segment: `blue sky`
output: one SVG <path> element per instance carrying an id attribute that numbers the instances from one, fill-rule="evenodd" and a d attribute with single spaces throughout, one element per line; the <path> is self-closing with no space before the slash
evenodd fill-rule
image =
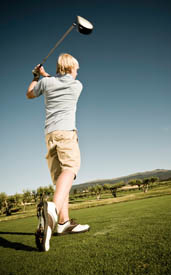
<path id="1" fill-rule="evenodd" d="M 91 180 L 124 176 L 132 173 L 156 169 L 171 169 L 171 9 L 171 1 L 142 1 L 111 1 L 107 0 L 89 1 L 37 1 L 6 0 L 1 6 L 0 26 L 1 42 L 0 61 L 1 59 L 0 108 L 1 138 L 0 149 L 1 155 L 0 162 L 0 191 L 9 194 L 21 193 L 25 189 L 34 190 L 41 186 L 50 185 L 51 181 L 45 158 L 46 150 L 44 139 L 44 110 L 43 97 L 32 100 L 27 100 L 25 94 L 32 77 L 31 71 L 36 64 L 40 63 L 57 41 L 72 24 L 75 20 L 76 15 L 81 15 L 91 21 L 94 25 L 94 32 L 88 36 L 84 36 L 73 30 L 48 60 L 45 64 L 45 68 L 50 74 L 55 75 L 57 57 L 62 52 L 67 52 L 79 59 L 80 67 L 78 78 L 83 84 L 84 88 L 78 103 L 77 124 L 82 160 L 82 165 L 75 184 L 82 183 Z"/>

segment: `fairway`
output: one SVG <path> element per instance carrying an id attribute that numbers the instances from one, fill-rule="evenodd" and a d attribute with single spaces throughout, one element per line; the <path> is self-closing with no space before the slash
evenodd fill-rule
<path id="1" fill-rule="evenodd" d="M 34 232 L 37 225 L 37 221 L 36 217 L 25 218 L 12 221 L 0 222 L 0 266 L 1 274 L 31 275 L 48 274 L 79 275 L 103 274 L 110 275 L 130 275 L 134 274 L 139 275 L 147 274 L 162 275 L 167 275 L 171 274 L 171 195 L 170 195 L 114 204 L 71 211 L 71 217 L 77 219 L 81 223 L 90 223 L 91 229 L 88 233 L 73 235 L 66 235 L 61 237 L 53 236 L 51 242 L 51 248 L 49 252 L 43 253 L 38 252 L 35 246 L 34 237 Z"/>

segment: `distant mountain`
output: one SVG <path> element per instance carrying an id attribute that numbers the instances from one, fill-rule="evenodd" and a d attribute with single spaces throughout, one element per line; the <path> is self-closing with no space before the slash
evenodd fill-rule
<path id="1" fill-rule="evenodd" d="M 134 179 L 142 179 L 150 177 L 157 177 L 161 180 L 160 181 L 164 180 L 171 179 L 171 170 L 161 169 L 157 169 L 155 170 L 149 171 L 136 173 L 134 174 L 129 174 L 131 175 L 116 178 L 108 179 L 104 179 L 91 181 L 84 183 L 80 184 L 76 184 L 72 186 L 71 192 L 75 189 L 85 189 L 89 186 L 95 185 L 98 184 L 102 185 L 108 183 L 113 184 L 118 182 L 123 181 L 127 184 L 129 180 Z"/>

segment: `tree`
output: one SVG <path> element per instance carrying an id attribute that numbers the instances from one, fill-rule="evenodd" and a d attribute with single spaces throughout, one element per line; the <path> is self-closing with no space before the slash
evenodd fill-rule
<path id="1" fill-rule="evenodd" d="M 3 210 L 5 206 L 5 202 L 7 198 L 7 197 L 6 193 L 2 192 L 0 194 L 0 211 L 2 215 L 3 211 Z"/>
<path id="2" fill-rule="evenodd" d="M 14 196 L 8 196 L 7 200 L 6 198 L 5 207 L 6 209 L 5 210 L 6 216 L 10 216 L 12 212 L 12 208 L 16 207 L 15 206 L 15 200 Z"/>
<path id="3" fill-rule="evenodd" d="M 14 195 L 8 196 L 4 193 L 0 193 L 0 207 L 1 213 L 5 213 L 7 216 L 11 215 L 12 212 L 16 212 L 19 211 L 20 208 L 19 207 L 21 203 L 21 195 L 17 194 L 17 193 Z"/>
<path id="4" fill-rule="evenodd" d="M 30 193 L 32 193 L 32 197 L 33 197 L 35 204 L 37 202 L 37 198 L 38 196 L 36 191 L 35 190 L 31 190 L 33 191 Z"/>
<path id="5" fill-rule="evenodd" d="M 37 189 L 37 198 L 39 198 L 39 200 L 48 200 L 49 197 L 54 195 L 54 189 L 53 185 L 48 185 L 50 186 L 40 187 Z"/>
<path id="6" fill-rule="evenodd" d="M 140 179 L 136 179 L 136 186 L 137 184 L 139 191 L 141 188 L 142 184 L 142 180 Z"/>
<path id="7" fill-rule="evenodd" d="M 106 183 L 106 184 L 103 185 L 103 190 L 106 191 L 110 190 L 111 185 Z"/>
<path id="8" fill-rule="evenodd" d="M 49 185 L 48 188 L 48 194 L 49 196 L 53 196 L 54 194 L 54 189 L 53 185 Z"/>
<path id="9" fill-rule="evenodd" d="M 99 185 L 95 185 L 94 188 L 95 193 L 98 200 L 100 199 L 102 190 L 103 190 L 103 187 L 102 186 L 98 184 Z"/>
<path id="10" fill-rule="evenodd" d="M 150 178 L 144 178 L 142 182 L 142 185 L 144 193 L 146 193 L 148 190 L 149 185 L 151 181 L 150 182 Z"/>
<path id="11" fill-rule="evenodd" d="M 157 177 L 153 177 L 149 178 L 145 178 L 142 183 L 143 187 L 144 194 L 145 193 L 147 192 L 150 185 L 152 185 L 158 181 L 159 181 L 159 178 Z"/>
<path id="12" fill-rule="evenodd" d="M 38 200 L 42 200 L 44 197 L 44 188 L 43 187 L 39 187 L 37 190 L 37 197 L 40 199 Z"/>
<path id="13" fill-rule="evenodd" d="M 118 183 L 111 185 L 110 190 L 114 198 L 118 197 L 117 196 L 117 190 L 122 187 L 126 185 L 125 184 L 124 182 L 118 182 Z"/>
<path id="14" fill-rule="evenodd" d="M 157 177 L 151 177 L 150 180 L 151 183 L 153 184 L 159 181 L 159 178 Z"/>
<path id="15" fill-rule="evenodd" d="M 27 203 L 31 202 L 32 198 L 32 194 L 30 190 L 23 190 L 23 201 L 25 201 Z"/>
<path id="16" fill-rule="evenodd" d="M 137 184 L 139 191 L 141 188 L 142 184 L 142 180 L 140 179 L 133 179 L 129 181 L 128 184 L 132 186 L 136 186 Z"/>
<path id="17" fill-rule="evenodd" d="M 18 207 L 21 205 L 22 199 L 22 195 L 17 193 L 13 196 L 15 201 L 15 206 Z"/>
<path id="18" fill-rule="evenodd" d="M 90 192 L 92 196 L 95 192 L 95 186 L 93 185 L 91 186 L 89 186 L 88 188 L 89 194 Z"/>
<path id="19" fill-rule="evenodd" d="M 32 194 L 30 190 L 23 190 L 23 198 L 24 210 L 25 212 L 25 207 L 26 203 L 27 203 L 31 202 L 32 198 Z"/>

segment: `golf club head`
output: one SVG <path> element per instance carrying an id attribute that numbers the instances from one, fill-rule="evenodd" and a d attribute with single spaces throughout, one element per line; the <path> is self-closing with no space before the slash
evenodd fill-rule
<path id="1" fill-rule="evenodd" d="M 93 29 L 93 27 L 92 23 L 89 22 L 89 21 L 82 17 L 81 16 L 77 16 L 76 24 L 77 24 L 78 31 L 83 34 L 87 34 L 86 35 L 91 33 Z"/>

